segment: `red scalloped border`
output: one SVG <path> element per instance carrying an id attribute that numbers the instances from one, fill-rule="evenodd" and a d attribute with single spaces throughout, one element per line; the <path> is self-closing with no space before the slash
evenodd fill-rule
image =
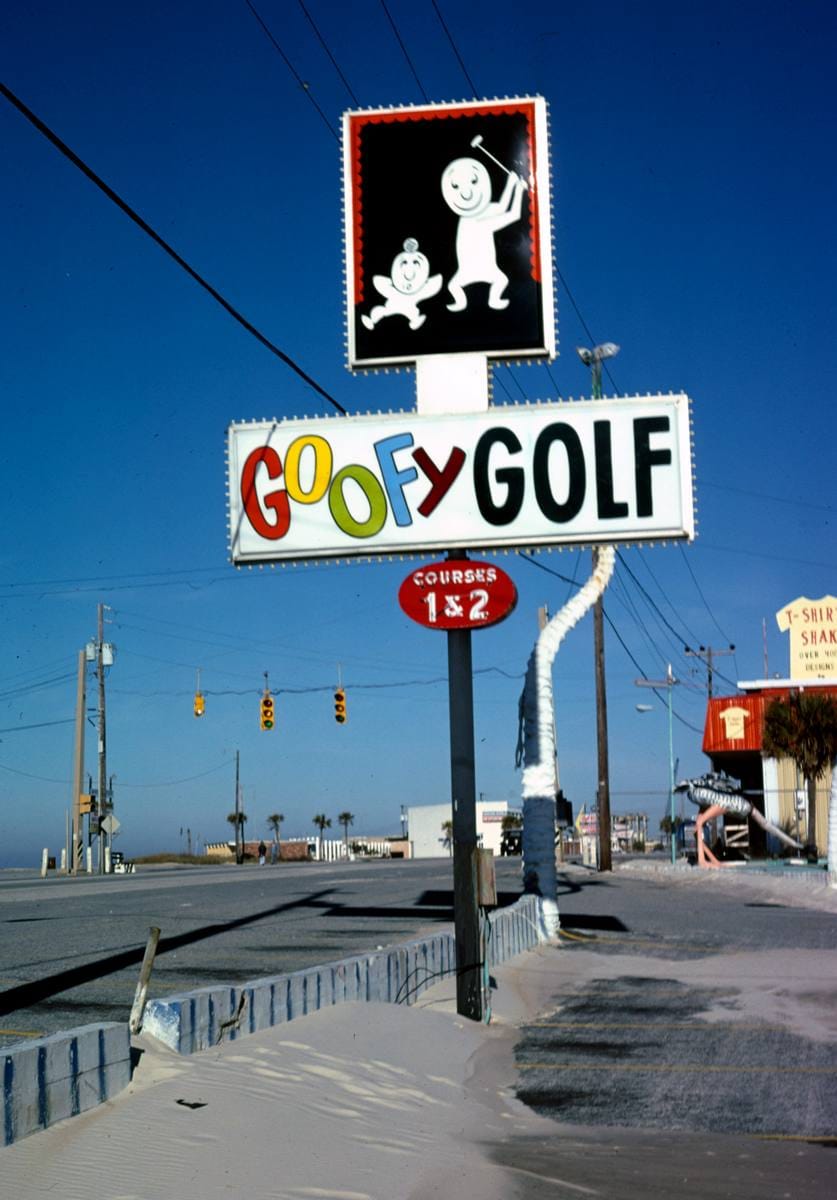
<path id="1" fill-rule="evenodd" d="M 541 283 L 541 252 L 538 215 L 539 200 L 534 182 L 537 178 L 537 151 L 535 135 L 535 105 L 531 102 L 519 103 L 491 103 L 455 108 L 436 108 L 401 110 L 383 110 L 372 113 L 349 117 L 350 137 L 350 164 L 352 199 L 352 249 L 354 292 L 354 305 L 364 303 L 364 282 L 362 262 L 363 235 L 362 182 L 360 140 L 362 130 L 366 125 L 425 120 L 454 119 L 477 114 L 522 114 L 526 116 L 529 157 L 531 169 L 530 192 L 530 214 L 531 274 L 536 282 Z"/>

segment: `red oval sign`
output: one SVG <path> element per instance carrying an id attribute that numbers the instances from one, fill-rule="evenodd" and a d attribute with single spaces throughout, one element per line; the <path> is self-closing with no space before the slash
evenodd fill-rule
<path id="1" fill-rule="evenodd" d="M 516 587 L 509 575 L 493 563 L 464 559 L 443 561 L 421 566 L 409 574 L 400 587 L 398 597 L 401 608 L 411 619 L 430 629 L 479 629 L 499 622 L 511 613 L 517 602 Z"/>

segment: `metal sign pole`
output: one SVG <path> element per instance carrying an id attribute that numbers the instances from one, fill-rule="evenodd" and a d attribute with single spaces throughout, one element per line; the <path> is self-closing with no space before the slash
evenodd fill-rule
<path id="1" fill-rule="evenodd" d="M 457 981 L 457 1013 L 477 1021 L 482 1020 L 481 963 L 476 867 L 477 842 L 471 635 L 469 628 L 447 631 L 453 835 L 454 899 Z"/>

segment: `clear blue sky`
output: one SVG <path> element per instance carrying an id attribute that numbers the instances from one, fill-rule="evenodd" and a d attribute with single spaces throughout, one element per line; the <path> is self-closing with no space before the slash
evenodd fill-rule
<path id="1" fill-rule="evenodd" d="M 229 420 L 323 414 L 327 405 L 235 323 L 1 97 L 3 534 L 0 550 L 0 866 L 38 862 L 40 846 L 60 847 L 70 795 L 77 651 L 95 634 L 96 602 L 109 604 L 117 660 L 109 675 L 109 767 L 128 854 L 179 846 L 181 828 L 210 841 L 227 836 L 237 748 L 251 836 L 265 833 L 268 813 L 284 812 L 286 834 L 311 834 L 313 813 L 353 811 L 358 834 L 398 831 L 400 805 L 449 798 L 445 638 L 412 625 L 396 604 L 404 565 L 327 566 L 238 573 L 226 561 L 224 433 Z M 589 395 L 588 377 L 573 348 L 592 339 L 620 343 L 606 392 L 686 391 L 693 399 L 699 537 L 693 545 L 626 550 L 606 599 L 612 807 L 663 813 L 667 780 L 665 709 L 638 715 L 635 677 L 677 674 L 675 748 L 683 772 L 700 772 L 706 673 L 682 645 L 737 646 L 736 656 L 717 659 L 716 689 L 763 675 L 762 619 L 766 617 L 769 672 L 787 673 L 788 647 L 773 614 L 795 596 L 834 593 L 835 181 L 833 161 L 835 7 L 828 3 L 470 3 L 440 0 L 438 5 L 479 96 L 543 94 L 550 104 L 556 263 L 573 296 L 558 285 L 560 358 L 552 365 L 498 370 L 497 402 Z M 296 0 L 259 0 L 256 7 L 308 89 L 298 84 L 243 0 L 149 0 L 141 6 L 33 1 L 0 12 L 0 78 L 229 299 L 351 412 L 413 406 L 411 373 L 351 377 L 344 366 L 340 149 L 332 128 L 353 102 Z M 388 0 L 418 83 L 378 0 L 346 5 L 309 0 L 306 7 L 362 107 L 471 97 L 473 93 L 430 0 Z M 521 597 L 507 622 L 474 636 L 477 787 L 488 798 L 517 800 L 521 783 L 514 767 L 518 697 L 541 603 L 560 608 L 571 586 L 525 561 L 505 559 Z M 576 809 L 596 792 L 592 628 L 589 616 L 562 648 L 554 669 L 562 782 Z M 265 670 L 279 695 L 277 731 L 258 731 L 258 698 Z M 568 579 L 583 579 L 590 557 L 571 550 L 539 560 Z M 349 723 L 338 728 L 330 707 L 338 662 L 348 691 Z M 191 716 L 197 667 L 208 699 L 205 718 Z M 88 770 L 95 772 L 95 730 L 88 725 Z"/>

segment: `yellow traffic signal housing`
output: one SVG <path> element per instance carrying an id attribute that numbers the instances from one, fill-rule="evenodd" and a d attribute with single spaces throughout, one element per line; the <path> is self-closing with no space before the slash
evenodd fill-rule
<path id="1" fill-rule="evenodd" d="M 92 793 L 86 794 L 81 792 L 80 797 L 80 814 L 92 813 L 96 813 L 96 794 Z"/>
<path id="2" fill-rule="evenodd" d="M 260 728 L 263 730 L 273 730 L 275 721 L 274 701 L 272 696 L 266 691 L 261 699 L 260 708 Z"/>
<path id="3" fill-rule="evenodd" d="M 196 692 L 194 699 L 194 716 L 198 718 L 203 716 L 205 712 L 205 698 L 200 692 Z"/>
<path id="4" fill-rule="evenodd" d="M 334 692 L 334 716 L 337 723 L 342 724 L 346 722 L 347 718 L 347 713 L 345 692 L 341 687 Z"/>

